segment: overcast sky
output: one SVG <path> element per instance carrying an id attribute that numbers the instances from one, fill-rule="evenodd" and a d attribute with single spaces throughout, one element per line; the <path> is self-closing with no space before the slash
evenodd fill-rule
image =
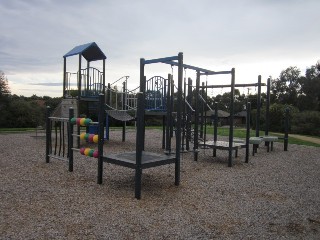
<path id="1" fill-rule="evenodd" d="M 211 0 L 79 0 L 0 0 L 0 68 L 8 78 L 12 94 L 28 96 L 35 94 L 39 96 L 62 96 L 62 83 L 63 55 L 76 46 L 95 41 L 107 57 L 106 81 L 110 83 L 125 75 L 130 76 L 129 87 L 138 86 L 140 58 L 150 59 L 177 55 L 179 51 L 184 53 L 184 63 L 216 71 L 229 70 L 236 67 L 236 83 L 256 83 L 259 73 L 264 83 L 269 76 L 277 78 L 282 70 L 290 66 L 297 66 L 304 73 L 306 68 L 316 64 L 320 57 L 319 43 L 320 35 L 320 0 L 227 0 L 221 1 Z M 165 77 L 171 72 L 171 66 L 160 64 L 165 66 L 147 66 L 147 78 L 159 73 Z M 226 79 L 208 78 L 209 83 L 220 83 Z M 76 59 L 72 59 L 67 63 L 70 71 L 77 69 L 71 69 Z M 187 77 L 195 78 L 195 72 L 186 70 Z"/>

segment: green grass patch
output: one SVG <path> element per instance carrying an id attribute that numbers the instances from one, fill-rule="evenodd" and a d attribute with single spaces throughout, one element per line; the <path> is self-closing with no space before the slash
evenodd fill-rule
<path id="1" fill-rule="evenodd" d="M 32 132 L 36 131 L 36 128 L 0 128 L 0 133 L 13 133 L 28 132 Z"/>
<path id="2" fill-rule="evenodd" d="M 289 144 L 293 144 L 304 145 L 309 146 L 320 147 L 320 144 L 315 143 L 304 140 L 303 140 L 296 138 L 290 136 L 290 133 L 289 136 Z M 240 128 L 234 128 L 234 137 L 237 138 L 245 138 L 246 136 L 246 129 Z M 221 127 L 219 127 L 218 130 L 218 136 L 229 136 L 229 128 Z M 282 133 L 278 133 L 270 132 L 269 135 L 278 136 L 278 137 L 282 137 L 285 135 Z M 207 134 L 212 134 L 213 136 L 213 127 L 209 126 L 209 128 L 207 125 Z M 251 137 L 255 136 L 255 131 L 253 130 L 250 131 L 250 135 Z M 260 131 L 259 134 L 259 136 L 263 136 L 265 135 L 264 131 Z M 280 139 L 279 141 L 282 142 L 284 141 Z"/>
<path id="3" fill-rule="evenodd" d="M 36 128 L 0 128 L 0 133 L 7 133 L 5 134 L 12 133 L 34 132 L 35 132 Z M 289 144 L 295 144 L 309 146 L 320 147 L 320 144 L 315 143 L 293 137 L 289 135 Z M 246 129 L 242 128 L 234 128 L 234 137 L 237 138 L 245 138 L 246 136 Z M 223 127 L 218 127 L 218 136 L 229 136 L 229 128 Z M 162 132 L 162 126 L 147 126 L 146 129 L 156 129 L 160 131 L 161 130 Z M 207 135 L 213 135 L 213 127 L 211 126 L 207 126 Z M 271 132 L 270 135 L 279 136 L 277 137 L 282 137 L 285 135 L 282 133 L 277 133 Z M 110 130 L 117 130 L 121 131 L 123 127 L 111 127 Z M 255 132 L 256 131 L 252 130 L 250 132 L 250 136 L 255 136 Z M 127 126 L 127 130 L 131 129 L 132 130 L 136 128 L 133 126 Z M 260 136 L 264 135 L 264 131 L 260 131 Z M 283 142 L 283 139 L 278 141 Z M 310 136 L 313 137 L 315 136 Z"/>

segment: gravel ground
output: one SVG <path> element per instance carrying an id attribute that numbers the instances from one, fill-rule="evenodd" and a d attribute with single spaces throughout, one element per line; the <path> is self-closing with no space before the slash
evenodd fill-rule
<path id="1" fill-rule="evenodd" d="M 227 167 L 227 152 L 218 150 L 216 159 L 211 157 L 213 151 L 201 149 L 198 162 L 193 161 L 193 153 L 183 153 L 181 161 L 181 186 L 174 186 L 174 164 L 143 170 L 142 200 L 134 199 L 134 170 L 105 163 L 102 186 L 96 183 L 97 173 L 97 160 L 75 153 L 74 172 L 67 172 L 67 162 L 52 159 L 49 164 L 45 163 L 45 139 L 41 137 L 34 138 L 28 134 L 0 134 L 0 178 L 1 182 L 0 195 L 1 200 L 0 211 L 0 239 L 7 239 L 320 239 L 320 148 L 289 145 L 289 151 L 284 153 L 282 144 L 275 143 L 273 152 L 267 152 L 265 147 L 261 147 L 248 164 L 244 163 L 245 150 L 240 150 L 232 168 Z M 121 142 L 121 132 L 111 132 L 111 141 L 105 144 L 105 152 L 127 151 L 135 149 L 135 132 L 128 132 L 126 144 Z M 146 150 L 161 152 L 161 131 L 147 129 Z"/>

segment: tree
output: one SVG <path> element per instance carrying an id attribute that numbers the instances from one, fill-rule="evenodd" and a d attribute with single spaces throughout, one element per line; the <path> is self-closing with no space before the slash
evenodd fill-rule
<path id="1" fill-rule="evenodd" d="M 5 72 L 0 71 L 0 109 L 2 113 L 1 119 L 2 118 L 4 118 L 5 113 L 4 109 L 5 109 L 9 102 L 10 90 L 8 85 L 8 81 L 4 73 Z"/>
<path id="2" fill-rule="evenodd" d="M 312 66 L 306 70 L 306 76 L 299 79 L 299 84 L 301 85 L 300 94 L 298 98 L 298 100 L 297 105 L 300 110 L 300 111 L 309 110 L 320 111 L 320 63 L 315 64 L 317 65 Z"/>
<path id="3" fill-rule="evenodd" d="M 280 74 L 279 78 L 272 80 L 271 85 L 271 91 L 275 98 L 275 102 L 283 104 L 290 104 L 296 106 L 297 104 L 298 93 L 299 93 L 301 87 L 300 84 L 300 80 L 301 76 L 300 75 L 301 71 L 296 67 L 288 67 L 287 69 L 282 71 Z"/>
<path id="4" fill-rule="evenodd" d="M 10 96 L 10 89 L 8 85 L 8 81 L 4 73 L 5 72 L 0 71 L 0 98 L 8 97 L 9 94 Z"/>
<path id="5" fill-rule="evenodd" d="M 5 95 L 10 94 L 10 89 L 9 89 L 7 77 L 5 76 L 4 72 L 0 70 L 0 93 L 1 95 Z"/>
<path id="6" fill-rule="evenodd" d="M 221 95 L 220 94 L 215 97 L 213 97 L 213 102 L 217 102 L 218 104 L 218 109 L 221 110 L 230 112 L 231 93 L 230 92 L 226 92 Z M 246 103 L 244 94 L 241 95 L 239 89 L 235 89 L 234 96 L 234 113 L 240 112 L 240 111 L 244 110 L 244 107 Z"/>
<path id="7" fill-rule="evenodd" d="M 32 101 L 28 101 L 25 99 L 21 98 L 10 102 L 6 111 L 6 117 L 7 118 L 3 119 L 0 118 L 0 126 L 3 127 L 14 127 L 18 128 L 23 127 L 35 127 L 44 123 L 44 115 L 45 111 L 44 107 L 41 107 L 36 103 Z"/>

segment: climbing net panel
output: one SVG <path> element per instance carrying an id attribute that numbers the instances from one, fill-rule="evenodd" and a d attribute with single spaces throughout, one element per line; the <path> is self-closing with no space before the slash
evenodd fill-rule
<path id="1" fill-rule="evenodd" d="M 136 118 L 132 116 L 127 113 L 127 111 L 123 110 L 108 110 L 106 111 L 108 115 L 117 120 L 125 122 L 126 121 L 130 121 L 135 119 Z"/>

